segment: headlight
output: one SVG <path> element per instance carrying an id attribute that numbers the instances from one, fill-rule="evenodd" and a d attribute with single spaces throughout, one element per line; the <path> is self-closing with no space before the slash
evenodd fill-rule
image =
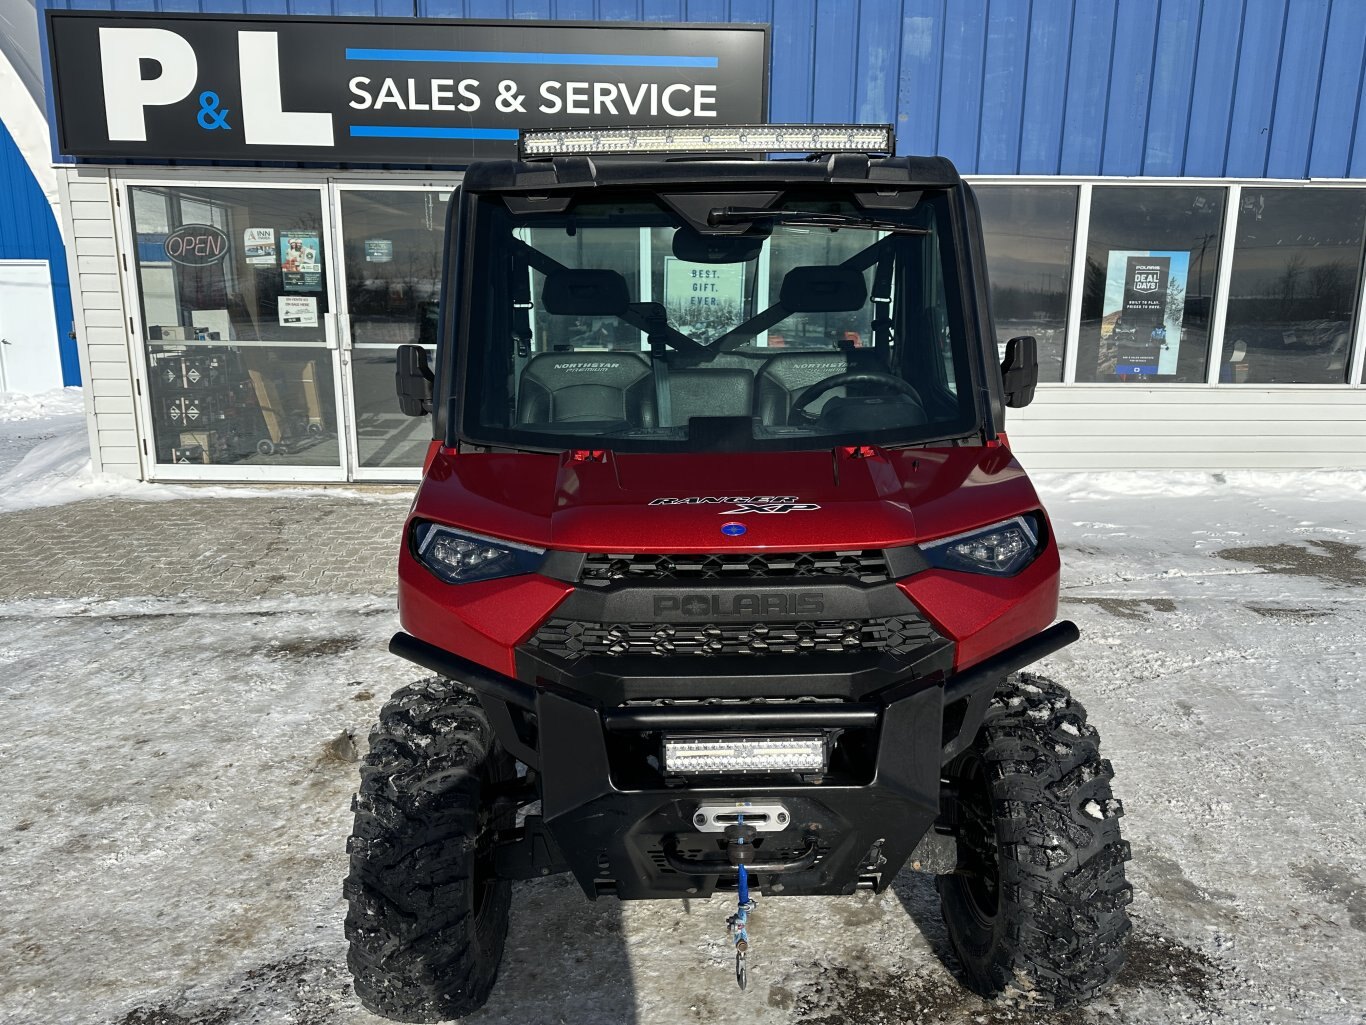
<path id="1" fill-rule="evenodd" d="M 976 530 L 923 544 L 921 550 L 932 567 L 1010 577 L 1024 568 L 1035 558 L 1041 547 L 1039 523 L 1033 516 L 1018 516 L 1009 520 Z"/>
<path id="2" fill-rule="evenodd" d="M 428 522 L 420 522 L 413 528 L 414 551 L 419 561 L 445 582 L 456 584 L 533 572 L 538 568 L 544 555 L 544 550 L 501 539 L 496 539 Z"/>

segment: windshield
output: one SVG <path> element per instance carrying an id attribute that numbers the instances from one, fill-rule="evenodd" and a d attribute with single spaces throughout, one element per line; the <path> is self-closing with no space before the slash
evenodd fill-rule
<path id="1" fill-rule="evenodd" d="M 839 445 L 916 443 L 971 434 L 978 426 L 951 241 L 949 205 L 944 193 L 927 192 L 912 209 L 871 215 L 840 190 L 787 194 L 763 217 L 745 197 L 717 196 L 712 218 L 742 235 L 703 235 L 654 195 L 598 189 L 560 211 L 516 216 L 498 195 L 475 199 L 465 354 L 462 436 L 478 443 L 537 449 L 606 448 L 628 451 L 812 449 Z"/>

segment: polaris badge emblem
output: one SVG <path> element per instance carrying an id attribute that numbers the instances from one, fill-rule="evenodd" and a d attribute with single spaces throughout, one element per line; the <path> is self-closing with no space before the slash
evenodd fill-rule
<path id="1" fill-rule="evenodd" d="M 692 618 L 814 616 L 824 613 L 824 592 L 807 592 L 764 592 L 685 594 L 657 594 L 653 600 L 654 616 L 665 621 L 681 616 Z"/>
<path id="2" fill-rule="evenodd" d="M 741 523 L 733 522 L 729 522 L 722 525 L 720 529 L 722 533 L 728 536 L 741 536 L 747 532 L 747 527 Z"/>
<path id="3" fill-rule="evenodd" d="M 697 496 L 678 498 L 658 498 L 651 501 L 649 506 L 682 506 L 724 504 L 733 506 L 719 511 L 723 515 L 741 515 L 750 513 L 767 514 L 782 514 L 804 511 L 814 511 L 822 508 L 818 504 L 800 502 L 797 496 Z M 723 525 L 723 533 L 728 525 Z"/>

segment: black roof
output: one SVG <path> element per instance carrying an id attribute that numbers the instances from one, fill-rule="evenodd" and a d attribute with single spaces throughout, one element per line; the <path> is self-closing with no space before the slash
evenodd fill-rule
<path id="1" fill-rule="evenodd" d="M 807 183 L 836 183 L 858 185 L 885 183 L 893 187 L 954 187 L 962 182 L 952 162 L 942 157 L 876 157 L 855 153 L 840 153 L 812 159 L 753 160 L 729 158 L 707 159 L 606 159 L 583 156 L 535 160 L 502 160 L 471 163 L 461 184 L 465 191 L 544 191 L 549 188 L 590 187 L 598 185 L 686 185 L 716 182 L 789 186 Z"/>

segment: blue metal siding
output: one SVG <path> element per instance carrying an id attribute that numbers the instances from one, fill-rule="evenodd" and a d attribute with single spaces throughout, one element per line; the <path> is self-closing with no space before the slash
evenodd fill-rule
<path id="1" fill-rule="evenodd" d="M 772 23 L 771 116 L 776 121 L 837 120 L 895 122 L 902 152 L 942 152 L 968 173 L 1317 177 L 1366 177 L 1366 105 L 1362 101 L 1366 45 L 1365 0 L 50 0 L 50 6 L 100 9 L 484 18 L 721 22 L 751 21 Z"/>
<path id="2" fill-rule="evenodd" d="M 51 207 L 4 124 L 0 121 L 0 181 L 5 185 L 0 191 L 0 259 L 40 259 L 49 261 L 52 279 L 55 322 L 64 384 L 69 386 L 81 384 L 79 365 L 75 342 L 69 335 L 73 321 L 69 278 L 64 245 Z"/>

